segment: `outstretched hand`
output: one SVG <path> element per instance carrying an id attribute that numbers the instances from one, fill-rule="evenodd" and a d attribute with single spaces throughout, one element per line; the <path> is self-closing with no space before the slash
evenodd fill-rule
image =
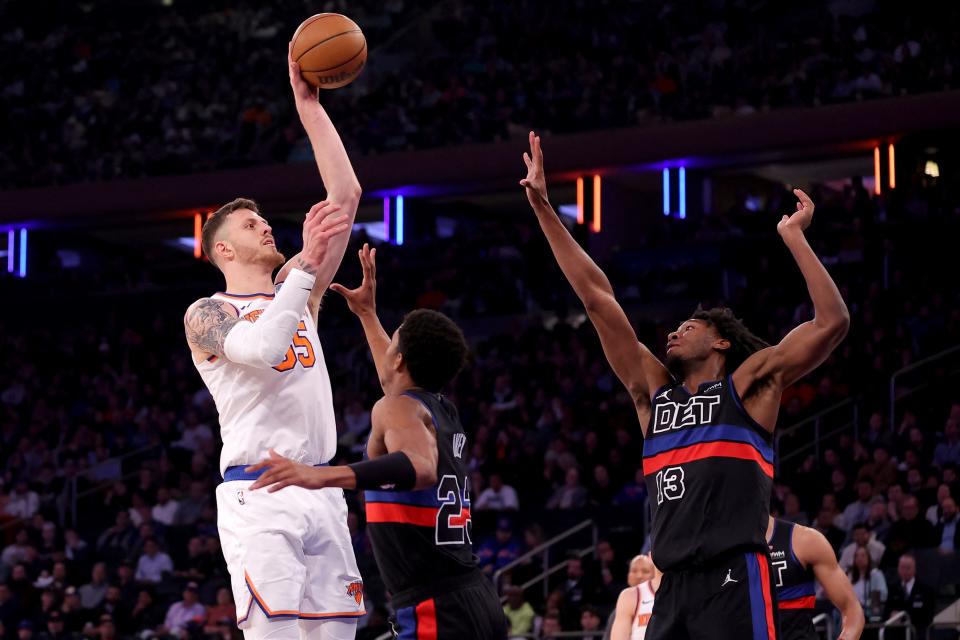
<path id="1" fill-rule="evenodd" d="M 331 240 L 336 236 L 350 231 L 351 227 L 347 214 L 338 214 L 341 205 L 325 200 L 313 205 L 306 215 L 303 227 L 303 246 L 298 263 L 298 267 L 307 272 L 315 275 L 320 268 L 326 256 Z"/>
<path id="2" fill-rule="evenodd" d="M 798 199 L 795 212 L 791 215 L 784 215 L 777 226 L 778 233 L 783 236 L 787 233 L 795 231 L 801 232 L 808 228 L 811 224 L 815 205 L 807 194 L 800 189 L 794 189 L 794 193 Z"/>
<path id="3" fill-rule="evenodd" d="M 547 193 L 545 175 L 543 167 L 543 155 L 540 143 L 540 138 L 532 130 L 529 134 L 530 153 L 524 152 L 523 159 L 527 169 L 527 176 L 518 183 L 525 188 L 530 205 L 535 207 L 549 203 Z"/>
<path id="4" fill-rule="evenodd" d="M 299 63 L 293 60 L 292 55 L 292 50 L 293 42 L 288 42 L 288 55 L 287 62 L 290 82 L 298 110 L 303 105 L 318 102 L 318 88 L 310 86 L 303 77 L 300 71 Z"/>
<path id="5" fill-rule="evenodd" d="M 349 289 L 338 283 L 331 284 L 329 288 L 344 297 L 351 312 L 359 316 L 366 314 L 375 313 L 376 305 L 376 248 L 371 249 L 368 243 L 364 243 L 363 247 L 358 252 L 363 274 L 361 285 L 354 289 Z"/>
<path id="6" fill-rule="evenodd" d="M 319 489 L 325 486 L 325 471 L 329 468 L 323 467 L 314 467 L 299 463 L 279 455 L 272 447 L 269 451 L 269 458 L 253 465 L 246 467 L 245 472 L 250 473 L 265 470 L 263 474 L 248 488 L 253 491 L 268 486 L 268 492 L 275 492 L 287 486 L 298 486 L 310 489 Z"/>

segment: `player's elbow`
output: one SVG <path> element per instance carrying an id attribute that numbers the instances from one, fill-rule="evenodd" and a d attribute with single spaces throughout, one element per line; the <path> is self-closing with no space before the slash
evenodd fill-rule
<path id="1" fill-rule="evenodd" d="M 260 351 L 260 361 L 271 367 L 276 367 L 286 360 L 289 345 L 261 344 Z"/>
<path id="2" fill-rule="evenodd" d="M 826 328 L 837 344 L 846 337 L 849 330 L 851 321 L 850 315 L 847 308 L 844 304 L 836 315 L 831 318 Z"/>

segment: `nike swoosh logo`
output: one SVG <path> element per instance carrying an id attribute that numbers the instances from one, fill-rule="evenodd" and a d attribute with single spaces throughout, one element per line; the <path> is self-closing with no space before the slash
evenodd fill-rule
<path id="1" fill-rule="evenodd" d="M 652 600 L 641 600 L 642 604 L 649 604 L 654 602 L 654 600 L 650 599 Z"/>

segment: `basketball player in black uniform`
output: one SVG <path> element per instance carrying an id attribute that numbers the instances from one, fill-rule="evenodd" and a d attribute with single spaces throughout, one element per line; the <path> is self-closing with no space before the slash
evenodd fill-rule
<path id="1" fill-rule="evenodd" d="M 362 323 L 385 395 L 372 408 L 372 430 L 367 445 L 368 460 L 347 466 L 311 467 L 271 454 L 271 458 L 247 469 L 251 472 L 269 468 L 251 488 L 269 487 L 271 492 L 292 484 L 309 488 L 336 487 L 365 490 L 367 528 L 377 562 L 395 608 L 399 638 L 422 640 L 500 640 L 507 637 L 507 621 L 492 583 L 481 574 L 472 551 L 470 501 L 466 455 L 470 450 L 455 407 L 439 393 L 461 369 L 468 349 L 460 329 L 444 314 L 421 309 L 409 313 L 391 338 L 381 326 L 375 310 L 375 252 L 365 245 L 360 252 L 363 274 L 362 286 L 351 291 L 336 283 L 330 287 L 342 295 Z"/>
<path id="2" fill-rule="evenodd" d="M 838 564 L 833 548 L 823 535 L 814 529 L 771 517 L 767 532 L 780 617 L 781 640 L 820 640 L 812 624 L 815 604 L 815 580 L 820 582 L 827 597 L 841 613 L 842 627 L 838 640 L 855 640 L 860 638 L 864 624 L 864 616 L 862 608 L 847 577 Z"/>
<path id="3" fill-rule="evenodd" d="M 846 334 L 850 318 L 839 291 L 803 236 L 815 208 L 810 198 L 798 189 L 797 211 L 778 222 L 777 229 L 803 275 L 814 306 L 815 318 L 793 329 L 778 345 L 769 346 L 751 333 L 728 309 L 698 310 L 667 337 L 666 366 L 639 342 L 604 273 L 576 243 L 548 201 L 539 136 L 529 133 L 530 154 L 523 154 L 528 173 L 521 183 L 557 261 L 594 324 L 609 363 L 634 400 L 644 438 L 643 466 L 653 511 L 651 542 L 654 563 L 664 574 L 647 633 L 647 640 L 689 638 L 774 640 L 778 633 L 766 532 L 773 471 L 773 432 L 783 390 L 822 363 Z"/>

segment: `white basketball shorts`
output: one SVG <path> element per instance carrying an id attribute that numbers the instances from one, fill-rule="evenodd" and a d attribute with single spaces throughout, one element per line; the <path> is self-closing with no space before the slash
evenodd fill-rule
<path id="1" fill-rule="evenodd" d="M 347 525 L 347 508 L 341 488 L 311 490 L 291 486 L 270 494 L 266 489 L 248 490 L 253 480 L 234 480 L 221 483 L 217 488 L 218 525 L 223 552 L 229 569 L 240 629 L 249 628 L 247 621 L 252 606 L 259 606 L 268 618 L 295 617 L 305 619 L 356 618 L 364 615 L 362 580 L 356 562 Z"/>

